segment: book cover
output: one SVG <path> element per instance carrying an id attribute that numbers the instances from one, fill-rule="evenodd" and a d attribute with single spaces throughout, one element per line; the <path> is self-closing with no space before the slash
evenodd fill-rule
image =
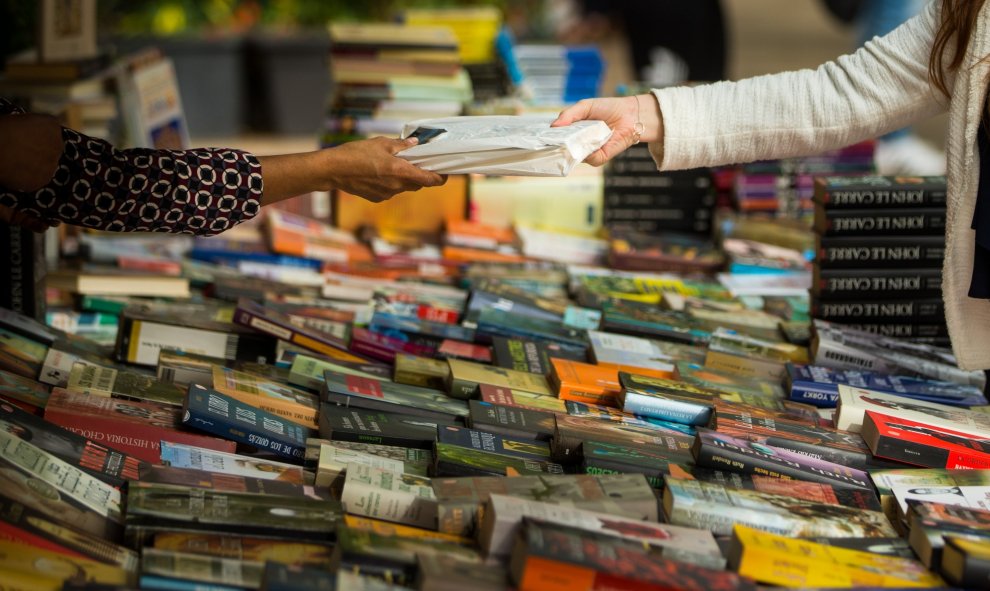
<path id="1" fill-rule="evenodd" d="M 490 452 L 485 450 L 438 442 L 434 449 L 435 461 L 433 471 L 433 477 L 472 476 L 508 476 L 515 477 L 523 475 L 550 474 L 564 474 L 564 467 L 546 459 L 533 459 Z"/>
<path id="2" fill-rule="evenodd" d="M 951 583 L 962 587 L 981 586 L 990 576 L 990 545 L 984 540 L 967 539 L 961 536 L 945 536 L 945 548 L 940 573 Z"/>
<path id="3" fill-rule="evenodd" d="M 694 426 L 708 425 L 713 411 L 713 404 L 711 398 L 707 399 L 690 396 L 680 396 L 626 388 L 619 396 L 618 400 L 619 404 L 624 411 L 630 414 L 649 417 Z"/>
<path id="4" fill-rule="evenodd" d="M 369 323 L 369 329 L 378 332 L 398 331 L 444 339 L 452 339 L 472 343 L 475 339 L 475 330 L 467 327 L 454 324 L 410 318 L 383 312 L 375 311 Z"/>
<path id="5" fill-rule="evenodd" d="M 324 387 L 324 371 L 333 371 L 341 374 L 378 379 L 390 379 L 392 375 L 392 369 L 384 365 L 368 363 L 355 363 L 337 359 L 330 359 L 320 358 L 299 354 L 294 357 L 291 363 L 289 378 L 289 384 L 315 392 L 319 392 Z"/>
<path id="6" fill-rule="evenodd" d="M 355 376 L 341 375 L 329 370 L 324 373 L 325 385 L 321 395 L 324 402 L 347 407 L 352 406 L 365 409 L 400 413 L 447 421 L 454 421 L 469 414 L 468 406 L 465 401 L 450 397 L 443 391 Z"/>
<path id="7" fill-rule="evenodd" d="M 816 236 L 815 263 L 827 269 L 853 268 L 912 268 L 941 267 L 945 253 L 945 242 L 943 236 L 902 236 L 874 235 L 873 236 L 853 237 Z"/>
<path id="8" fill-rule="evenodd" d="M 480 311 L 475 319 L 478 334 L 490 338 L 500 336 L 550 341 L 565 347 L 580 349 L 587 345 L 583 330 L 568 327 L 563 325 L 559 319 L 543 319 L 525 316 L 493 307 L 484 307 Z"/>
<path id="9" fill-rule="evenodd" d="M 0 307 L 36 320 L 44 321 L 46 311 L 44 283 L 46 274 L 44 234 L 6 223 L 0 223 L 0 242 L 6 254 L 0 258 L 0 276 L 7 278 L 0 290 Z"/>
<path id="10" fill-rule="evenodd" d="M 192 384 L 189 389 L 183 408 L 182 424 L 223 438 L 267 451 L 296 463 L 301 463 L 304 455 L 306 438 L 310 436 L 310 429 L 197 384 Z"/>
<path id="11" fill-rule="evenodd" d="M 341 502 L 348 513 L 435 530 L 437 521 L 437 502 L 429 479 L 359 464 L 349 464 L 346 473 Z"/>
<path id="12" fill-rule="evenodd" d="M 566 401 L 572 401 L 611 406 L 616 406 L 616 398 L 622 389 L 618 377 L 618 370 L 613 368 L 561 359 L 551 358 L 551 369 L 549 377 L 550 382 L 557 392 L 557 398 Z"/>
<path id="13" fill-rule="evenodd" d="M 792 497 L 750 490 L 730 488 L 719 484 L 674 478 L 667 476 L 662 501 L 665 514 L 672 524 L 709 530 L 715 535 L 729 535 L 737 524 L 755 527 L 779 535 L 799 537 L 814 537 L 873 538 L 897 537 L 897 533 L 882 512 L 865 510 L 839 505 L 816 503 Z"/>
<path id="14" fill-rule="evenodd" d="M 479 430 L 452 426 L 442 426 L 437 428 L 437 443 L 483 451 L 500 455 L 504 455 L 522 459 L 529 459 L 539 461 L 547 461 L 550 456 L 550 447 L 548 443 L 533 440 L 517 439 Z"/>
<path id="15" fill-rule="evenodd" d="M 129 531 L 133 526 L 151 525 L 168 528 L 172 531 L 204 529 L 246 535 L 287 537 L 298 540 L 331 540 L 338 522 L 342 519 L 343 512 L 339 502 L 296 496 L 274 496 L 200 489 L 172 485 L 132 482 L 129 489 L 126 521 Z"/>
<path id="16" fill-rule="evenodd" d="M 397 353 L 406 353 L 426 357 L 434 357 L 439 343 L 434 339 L 394 332 L 387 334 L 379 333 L 363 328 L 355 328 L 352 332 L 349 350 L 355 353 L 376 361 L 393 364 Z"/>
<path id="17" fill-rule="evenodd" d="M 449 339 L 444 339 L 440 344 L 436 352 L 436 357 L 440 359 L 449 359 L 451 358 L 482 363 L 491 363 L 492 359 L 492 351 L 490 347 L 482 345 Z"/>
<path id="18" fill-rule="evenodd" d="M 433 478 L 432 483 L 438 504 L 439 531 L 459 535 L 467 535 L 475 529 L 478 512 L 491 494 L 500 494 L 628 517 L 632 519 L 658 522 L 659 510 L 656 495 L 641 474 L 608 475 L 583 475 L 579 474 L 557 475 L 548 474 L 534 476 L 496 477 Z"/>
<path id="19" fill-rule="evenodd" d="M 990 486 L 989 473 L 983 470 L 918 468 L 908 468 L 871 470 L 870 475 L 881 501 L 885 513 L 893 520 L 898 519 L 898 513 L 905 515 L 908 511 L 907 504 L 899 505 L 893 494 L 893 488 L 905 489 L 915 487 L 925 490 L 931 490 L 955 487 L 980 486 Z M 922 497 L 916 500 L 922 501 L 933 500 Z"/>
<path id="20" fill-rule="evenodd" d="M 403 472 L 419 476 L 427 476 L 429 468 L 433 463 L 433 455 L 431 451 L 417 448 L 349 441 L 336 440 L 332 441 L 320 440 L 322 446 L 324 441 L 336 448 L 379 457 L 403 463 Z"/>
<path id="21" fill-rule="evenodd" d="M 0 370 L 0 398 L 19 406 L 35 414 L 40 414 L 47 402 L 50 392 L 49 387 L 35 380 L 26 378 L 17 374 Z"/>
<path id="22" fill-rule="evenodd" d="M 754 584 L 734 573 L 664 558 L 658 548 L 631 541 L 531 518 L 524 518 L 520 539 L 513 548 L 509 563 L 510 573 L 521 589 L 544 589 L 556 591 L 580 588 L 632 589 L 636 588 L 679 589 L 686 591 L 702 591 L 714 589 L 755 590 Z"/>
<path id="23" fill-rule="evenodd" d="M 484 384 L 479 384 L 479 400 L 497 405 L 524 408 L 555 413 L 567 413 L 567 407 L 565 402 L 556 397 Z"/>
<path id="24" fill-rule="evenodd" d="M 444 390 L 449 372 L 449 365 L 443 360 L 404 354 L 396 354 L 394 372 L 392 377 L 394 382 L 438 390 Z"/>
<path id="25" fill-rule="evenodd" d="M 606 300 L 602 305 L 601 330 L 638 337 L 648 337 L 690 345 L 706 345 L 710 337 L 710 333 L 682 312 L 662 310 L 654 306 L 640 306 L 635 303 L 620 303 Z"/>
<path id="26" fill-rule="evenodd" d="M 813 297 L 834 300 L 860 300 L 866 298 L 935 298 L 941 295 L 942 268 L 876 269 L 823 269 L 816 266 L 813 271 L 812 287 L 810 292 Z"/>
<path id="27" fill-rule="evenodd" d="M 906 558 L 886 556 L 816 543 L 775 534 L 740 525 L 734 528 L 729 555 L 730 566 L 740 574 L 766 584 L 789 586 L 835 588 L 867 586 L 888 587 L 937 587 L 942 585 L 942 580 L 916 560 Z"/>
<path id="28" fill-rule="evenodd" d="M 685 441 L 670 437 L 664 439 L 666 446 L 656 443 L 652 445 L 636 445 L 632 443 L 626 445 L 589 440 L 582 443 L 578 451 L 581 471 L 586 474 L 608 474 L 639 473 L 644 475 L 652 487 L 659 490 L 663 488 L 663 476 L 669 472 L 671 464 L 679 464 L 692 461 L 689 444 Z"/>
<path id="29" fill-rule="evenodd" d="M 659 342 L 632 336 L 596 331 L 588 331 L 588 337 L 591 344 L 591 353 L 594 362 L 599 365 L 642 375 L 648 375 L 665 378 L 675 378 L 677 369 L 674 364 L 680 349 L 669 347 Z"/>
<path id="30" fill-rule="evenodd" d="M 5 583 L 17 589 L 61 589 L 63 582 L 72 579 L 97 585 L 127 585 L 133 575 L 120 567 L 81 557 L 70 557 L 60 553 L 6 540 L 0 540 L 0 568 L 4 573 Z"/>
<path id="31" fill-rule="evenodd" d="M 856 370 L 838 369 L 814 365 L 789 364 L 787 368 L 788 375 L 785 383 L 790 391 L 789 399 L 828 409 L 838 405 L 840 384 L 902 397 L 960 407 L 979 406 L 985 402 L 981 388 L 952 382 L 923 379 L 901 375 L 890 375 Z"/>
<path id="32" fill-rule="evenodd" d="M 525 408 L 504 406 L 476 400 L 470 400 L 469 407 L 468 427 L 501 434 L 510 437 L 543 441 L 551 440 L 555 431 L 554 413 Z"/>
<path id="33" fill-rule="evenodd" d="M 155 588 L 157 583 L 165 586 L 167 580 L 173 585 L 196 586 L 194 587 L 221 585 L 228 588 L 250 588 L 260 585 L 263 563 L 214 556 L 201 553 L 191 553 L 145 547 L 142 551 L 142 562 L 140 584 L 144 587 Z"/>
<path id="34" fill-rule="evenodd" d="M 48 349 L 46 345 L 10 331 L 0 326 L 0 369 L 33 380 L 38 379 L 43 367 Z"/>
<path id="35" fill-rule="evenodd" d="M 909 524 L 908 540 L 921 562 L 931 569 L 937 571 L 941 562 L 945 536 L 954 535 L 970 539 L 990 539 L 990 511 L 964 506 L 925 501 L 908 500 L 907 520 Z"/>
<path id="36" fill-rule="evenodd" d="M 404 461 L 340 447 L 332 444 L 321 444 L 315 479 L 316 486 L 337 490 L 342 485 L 348 464 L 361 464 L 397 473 L 405 473 Z"/>
<path id="37" fill-rule="evenodd" d="M 980 469 L 990 468 L 990 440 L 979 438 L 971 434 L 929 425 L 925 422 L 914 421 L 875 411 L 867 410 L 862 427 L 862 437 L 875 456 L 921 467 L 955 469 L 961 468 Z"/>
<path id="38" fill-rule="evenodd" d="M 504 337 L 493 337 L 492 342 L 493 365 L 510 369 L 529 372 L 545 376 L 550 373 L 550 358 L 568 359 L 584 363 L 587 359 L 582 350 L 572 349 L 553 342 Z"/>
<path id="39" fill-rule="evenodd" d="M 762 380 L 752 379 L 732 373 L 709 368 L 699 363 L 680 361 L 676 363 L 679 380 L 700 388 L 704 388 L 713 391 L 736 395 L 762 396 L 773 398 L 784 398 L 784 392 L 780 385 Z"/>
<path id="40" fill-rule="evenodd" d="M 872 491 L 872 485 L 866 472 L 843 465 L 822 460 L 781 448 L 749 441 L 710 431 L 702 430 L 696 436 L 692 452 L 698 466 L 794 480 L 805 480 Z"/>
<path id="41" fill-rule="evenodd" d="M 582 443 L 586 441 L 594 441 L 636 447 L 636 446 L 657 444 L 666 445 L 669 438 L 680 441 L 689 441 L 693 438 L 679 431 L 637 421 L 605 421 L 586 417 L 557 415 L 555 419 L 555 428 L 552 443 L 552 455 L 557 461 L 566 462 L 577 455 Z"/>
<path id="42" fill-rule="evenodd" d="M 990 415 L 967 410 L 862 388 L 838 384 L 839 396 L 836 418 L 836 428 L 857 432 L 861 429 L 865 411 L 872 410 L 898 418 L 902 418 L 933 426 L 962 432 L 981 439 L 990 439 Z"/>
<path id="43" fill-rule="evenodd" d="M 816 318 L 832 322 L 853 324 L 860 323 L 900 323 L 935 324 L 944 321 L 945 313 L 942 298 L 906 299 L 847 301 L 833 301 L 818 299 L 811 302 L 810 313 Z"/>
<path id="44" fill-rule="evenodd" d="M 68 391 L 107 397 L 113 397 L 181 406 L 184 394 L 181 388 L 173 384 L 161 382 L 150 376 L 142 374 L 84 363 L 74 363 L 65 387 Z"/>
<path id="45" fill-rule="evenodd" d="M 160 451 L 162 465 L 174 468 L 211 472 L 234 478 L 239 477 L 263 480 L 274 480 L 302 486 L 303 481 L 303 472 L 299 466 L 239 454 L 222 452 L 188 445 L 163 442 Z"/>
<path id="46" fill-rule="evenodd" d="M 253 374 L 225 367 L 214 366 L 211 384 L 214 390 L 241 402 L 265 411 L 312 430 L 317 428 L 318 401 L 316 396 L 275 381 L 269 380 Z"/>
<path id="47" fill-rule="evenodd" d="M 283 496 L 308 496 L 312 498 L 321 498 L 312 488 L 300 483 L 283 480 L 250 476 L 191 468 L 148 464 L 141 469 L 140 476 L 141 482 L 217 490 L 223 492 L 234 492 Z"/>
<path id="48" fill-rule="evenodd" d="M 459 591 L 465 588 L 470 588 L 477 591 L 502 591 L 510 586 L 508 573 L 501 565 L 481 564 L 468 562 L 444 555 L 419 555 L 414 585 L 420 589 L 432 589 L 438 591 Z"/>
<path id="49" fill-rule="evenodd" d="M 475 397 L 478 385 L 483 383 L 512 389 L 516 389 L 544 395 L 554 395 L 544 377 L 524 371 L 519 371 L 455 359 L 447 359 L 450 369 L 450 380 L 448 384 L 448 392 L 455 398 L 467 399 Z"/>
<path id="50" fill-rule="evenodd" d="M 55 388 L 45 410 L 45 420 L 75 432 L 83 436 L 145 462 L 156 463 L 160 462 L 160 446 L 162 441 L 187 444 L 230 453 L 235 451 L 236 443 L 220 438 L 181 430 L 182 410 L 174 407 L 147 402 L 132 401 L 77 394 Z"/>
<path id="51" fill-rule="evenodd" d="M 345 441 L 431 450 L 436 437 L 437 424 L 451 424 L 447 421 L 439 421 L 416 416 L 343 407 L 330 404 L 322 404 L 320 415 L 320 436 L 333 441 Z"/>
<path id="52" fill-rule="evenodd" d="M 238 304 L 233 317 L 233 322 L 240 325 L 249 327 L 266 335 L 290 342 L 321 354 L 333 356 L 338 355 L 347 350 L 348 342 L 335 334 L 295 323 L 286 315 L 267 308 L 250 300 L 242 299 Z M 348 360 L 361 362 L 365 360 L 358 358 L 353 358 Z"/>

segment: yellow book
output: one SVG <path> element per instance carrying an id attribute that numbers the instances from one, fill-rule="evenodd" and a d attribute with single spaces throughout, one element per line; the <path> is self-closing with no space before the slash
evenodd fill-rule
<path id="1" fill-rule="evenodd" d="M 440 542 L 447 542 L 469 547 L 473 546 L 474 542 L 471 538 L 395 523 L 384 521 L 377 519 L 347 514 L 344 519 L 347 527 L 357 530 L 369 532 L 387 537 L 395 537 Z"/>
<path id="2" fill-rule="evenodd" d="M 99 583 L 109 585 L 124 585 L 130 583 L 128 573 L 120 567 L 72 556 L 6 540 L 0 540 L 0 588 L 7 589 L 61 589 L 63 581 Z"/>
<path id="3" fill-rule="evenodd" d="M 762 583 L 791 587 L 850 588 L 858 586 L 912 588 L 927 588 L 944 586 L 944 581 L 916 560 L 830 546 L 801 539 L 793 539 L 736 524 L 728 557 L 730 566 L 740 574 Z"/>
<path id="4" fill-rule="evenodd" d="M 247 404 L 274 414 L 311 429 L 318 428 L 317 417 L 319 406 L 318 401 L 312 394 L 247 373 L 220 366 L 213 366 L 213 386 L 215 390 Z"/>

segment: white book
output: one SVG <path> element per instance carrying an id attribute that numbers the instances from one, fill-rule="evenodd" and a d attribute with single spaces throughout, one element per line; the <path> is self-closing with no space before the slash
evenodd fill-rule
<path id="1" fill-rule="evenodd" d="M 352 463 L 347 465 L 346 474 L 341 500 L 346 512 L 357 515 L 385 520 L 430 529 L 436 529 L 438 509 L 437 502 L 429 479 L 366 465 Z"/>
<path id="2" fill-rule="evenodd" d="M 841 384 L 838 387 L 839 393 L 838 408 L 836 418 L 836 429 L 854 432 L 861 432 L 866 410 L 871 410 L 887 415 L 968 434 L 984 439 L 990 439 L 990 414 L 969 411 L 964 409 L 874 391 Z"/>
<path id="3" fill-rule="evenodd" d="M 405 467 L 402 461 L 343 448 L 325 443 L 320 446 L 320 450 L 315 482 L 316 486 L 327 487 L 333 485 L 337 479 L 346 473 L 348 464 L 358 464 L 389 471 L 395 473 L 403 473 Z"/>
<path id="4" fill-rule="evenodd" d="M 299 483 L 303 483 L 303 471 L 299 466 L 236 454 L 217 451 L 190 445 L 162 441 L 160 449 L 161 461 L 163 465 L 180 468 L 235 475 L 266 480 L 278 480 Z"/>

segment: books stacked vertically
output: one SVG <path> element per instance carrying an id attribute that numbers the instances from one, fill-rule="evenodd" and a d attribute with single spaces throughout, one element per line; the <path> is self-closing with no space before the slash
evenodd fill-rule
<path id="1" fill-rule="evenodd" d="M 450 28 L 444 26 L 380 23 L 335 23 L 330 26 L 331 42 L 330 65 L 334 88 L 323 144 L 331 145 L 359 137 L 381 134 L 398 136 L 405 121 L 457 115 L 472 97 L 471 81 L 461 65 L 458 40 Z"/>
<path id="2" fill-rule="evenodd" d="M 614 233 L 630 231 L 652 234 L 667 232 L 681 232 L 711 235 L 715 196 L 710 169 L 658 172 L 656 164 L 646 144 L 632 146 L 609 162 L 605 169 L 605 185 L 603 219 L 603 226 Z"/>
<path id="3" fill-rule="evenodd" d="M 573 103 L 583 99 L 599 96 L 605 65 L 600 50 L 594 46 L 568 46 L 552 44 L 539 45 L 535 44 L 519 44 L 514 47 L 515 62 L 522 77 L 521 90 L 527 101 L 538 106 L 559 106 Z"/>
<path id="4" fill-rule="evenodd" d="M 944 177 L 844 177 L 828 176 L 817 179 L 815 198 L 815 228 L 817 243 L 812 291 L 812 316 L 886 336 L 906 338 L 944 345 L 949 342 L 941 293 L 941 284 L 946 216 L 946 182 Z"/>

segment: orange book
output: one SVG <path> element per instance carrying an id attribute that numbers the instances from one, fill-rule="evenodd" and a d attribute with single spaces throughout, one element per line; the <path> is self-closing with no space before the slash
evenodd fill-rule
<path id="1" fill-rule="evenodd" d="M 385 202 L 373 203 L 363 198 L 341 191 L 334 191 L 332 208 L 333 224 L 342 230 L 355 231 L 366 225 L 374 226 L 380 232 L 439 232 L 446 220 L 463 218 L 467 210 L 467 177 L 463 175 L 450 175 L 444 185 L 437 187 L 426 187 L 417 191 L 403 192 Z"/>
<path id="2" fill-rule="evenodd" d="M 616 397 L 621 391 L 617 370 L 613 368 L 578 362 L 570 360 L 550 357 L 551 365 L 550 379 L 559 399 L 599 405 L 612 406 L 617 406 Z"/>
<path id="3" fill-rule="evenodd" d="M 511 263 L 524 262 L 529 259 L 523 255 L 515 254 L 501 253 L 492 251 L 470 248 L 448 246 L 444 246 L 442 252 L 443 258 L 454 261 L 471 262 L 490 262 Z"/>
<path id="4" fill-rule="evenodd" d="M 666 371 L 661 369 L 641 367 L 634 365 L 618 363 L 612 363 L 602 362 L 597 365 L 614 369 L 616 372 L 623 371 L 628 373 L 653 377 L 667 379 L 679 380 L 679 375 L 675 366 L 671 365 L 672 371 Z"/>
<path id="5" fill-rule="evenodd" d="M 277 209 L 269 209 L 266 215 L 269 245 L 275 253 L 333 262 L 344 262 L 367 261 L 373 258 L 369 249 L 363 245 L 350 233 L 314 219 L 297 215 Z"/>
<path id="6" fill-rule="evenodd" d="M 252 374 L 214 365 L 213 370 L 213 389 L 240 401 L 311 429 L 319 428 L 317 418 L 319 407 L 319 402 L 314 395 Z"/>

